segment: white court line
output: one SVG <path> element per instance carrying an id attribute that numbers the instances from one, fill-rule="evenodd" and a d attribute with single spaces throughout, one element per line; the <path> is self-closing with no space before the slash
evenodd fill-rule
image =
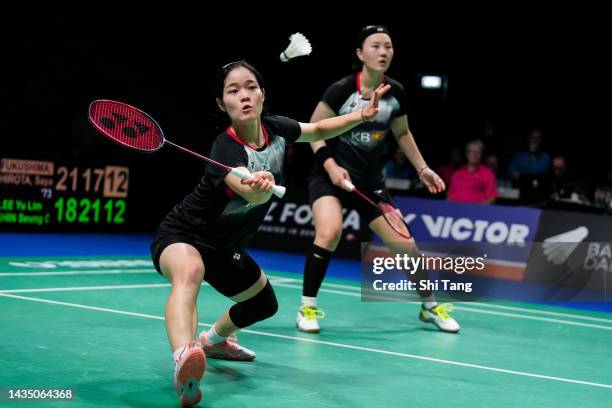
<path id="1" fill-rule="evenodd" d="M 129 285 L 118 285 L 96 286 L 70 287 L 41 288 L 31 289 L 20 289 L 0 290 L 0 294 L 7 293 L 24 293 L 47 292 L 79 291 L 102 290 L 127 289 L 155 288 L 164 287 L 168 287 L 172 286 L 168 283 L 166 284 L 151 284 Z"/>
<path id="2" fill-rule="evenodd" d="M 481 307 L 485 307 L 497 309 L 514 310 L 512 311 L 524 312 L 561 317 L 566 317 L 583 320 L 595 321 L 605 323 L 612 323 L 612 319 L 607 319 L 573 314 L 539 310 L 539 309 L 522 308 L 518 307 L 499 305 L 483 302 L 469 302 L 470 305 L 475 305 Z M 362 291 L 361 290 L 360 286 L 327 283 L 323 282 L 323 287 L 329 287 L 352 290 L 358 292 Z M 284 280 L 289 283 L 297 283 L 301 284 L 303 280 L 292 278 L 288 278 Z M 464 310 L 462 306 L 455 306 L 455 309 L 460 310 Z M 419 302 L 405 302 L 408 303 L 421 303 Z M 351 294 L 346 294 L 349 296 L 355 296 Z M 469 311 L 473 311 L 473 309 L 469 309 Z M 272 277 L 269 274 L 268 277 Z M 330 293 L 336 293 L 335 291 Z M 459 302 L 463 304 L 465 302 Z"/>
<path id="3" fill-rule="evenodd" d="M 132 269 L 128 270 L 122 269 L 105 270 L 77 271 L 65 271 L 43 272 L 1 272 L 0 277 L 8 276 L 43 276 L 66 275 L 93 275 L 116 274 L 138 274 L 156 272 L 156 270 L 152 268 L 148 269 Z"/>
<path id="4" fill-rule="evenodd" d="M 594 321 L 606 323 L 612 323 L 612 320 L 587 316 L 577 315 L 568 313 L 564 313 L 548 311 L 544 311 L 537 309 L 522 308 L 510 306 L 492 304 L 488 303 L 476 302 L 470 302 L 471 305 L 482 306 L 492 308 L 511 310 L 523 312 L 528 312 L 536 314 L 540 314 L 563 317 L 568 317 L 577 319 Z"/>
<path id="5" fill-rule="evenodd" d="M 32 289 L 16 289 L 0 290 L 0 294 L 7 293 L 29 293 L 75 291 L 104 290 L 133 289 L 171 287 L 169 283 L 164 284 L 119 285 L 92 286 L 70 287 L 36 288 Z M 469 312 L 532 320 L 569 325 L 573 326 L 584 327 L 606 330 L 612 330 L 612 326 L 607 326 L 578 322 L 534 316 L 530 316 L 522 314 L 517 314 L 487 310 L 469 308 L 462 306 L 455 306 L 455 309 Z M 271 282 L 276 286 L 281 287 L 302 290 L 302 285 L 282 283 L 287 280 L 283 278 L 277 279 L 274 277 L 270 277 Z M 323 292 L 354 297 L 361 297 L 361 294 L 357 292 L 346 292 L 322 287 L 319 292 Z M 398 301 L 397 298 L 376 296 L 377 300 L 385 300 Z M 418 302 L 404 302 L 407 303 L 418 304 Z M 208 286 L 205 282 L 203 285 Z"/>
<path id="6" fill-rule="evenodd" d="M 502 369 L 494 367 L 480 365 L 411 354 L 395 352 L 386 350 L 370 348 L 339 343 L 324 341 L 308 338 L 297 337 L 277 334 L 259 331 L 245 329 L 240 331 L 243 332 L 264 336 L 317 344 L 387 355 L 433 362 L 451 365 L 522 376 L 591 386 L 612 389 L 612 385 L 571 379 L 537 374 L 519 371 Z M 115 309 L 96 307 L 73 303 L 55 301 L 44 299 L 7 294 L 0 293 L 0 296 L 5 297 L 32 301 L 66 306 L 85 309 L 153 319 L 160 320 L 165 320 L 160 316 L 124 311 Z M 199 323 L 198 326 L 208 327 L 212 326 L 211 324 Z"/>
<path id="7" fill-rule="evenodd" d="M 0 277 L 5 276 L 42 276 L 65 275 L 93 275 L 116 274 L 136 274 L 153 272 L 158 273 L 154 268 L 149 269 L 135 269 L 131 270 L 119 269 L 98 271 L 94 270 L 88 271 L 67 271 L 45 272 L 18 272 L 0 273 Z M 612 319 L 606 319 L 566 313 L 555 312 L 536 309 L 524 308 L 508 306 L 479 302 L 470 302 L 470 304 L 488 308 L 509 310 L 528 313 L 570 318 L 575 319 L 593 321 L 604 323 L 612 323 Z M 280 286 L 280 284 L 275 282 L 301 284 L 303 280 L 286 277 L 281 277 L 268 275 L 272 282 Z M 345 289 L 360 292 L 360 286 L 329 283 L 324 282 L 322 287 Z M 461 310 L 487 314 L 496 314 L 490 312 L 466 308 L 462 306 L 455 306 L 455 310 Z M 338 294 L 347 296 L 360 297 L 360 294 L 354 294 L 330 290 L 326 290 L 320 289 L 326 292 Z M 519 316 L 500 312 L 499 316 L 519 317 Z M 285 286 L 291 288 L 297 288 L 294 286 Z M 408 303 L 420 303 L 418 302 L 405 302 Z M 383 300 L 383 298 L 378 299 Z"/>
<path id="8" fill-rule="evenodd" d="M 330 289 L 327 289 L 323 287 L 318 290 L 321 292 L 337 294 L 346 296 L 357 297 L 361 297 L 361 293 L 348 292 Z M 283 283 L 282 282 L 278 283 L 271 279 L 271 283 L 275 286 L 302 290 L 302 285 Z"/>
<path id="9" fill-rule="evenodd" d="M 570 321 L 558 319 L 548 318 L 537 316 L 520 315 L 509 313 L 489 310 L 475 309 L 468 308 L 464 306 L 455 306 L 454 309 L 463 311 L 476 312 L 476 313 L 489 314 L 500 316 L 504 316 L 508 317 L 549 322 L 576 326 L 593 328 L 607 330 L 612 330 L 612 326 L 605 326 L 587 323 Z"/>

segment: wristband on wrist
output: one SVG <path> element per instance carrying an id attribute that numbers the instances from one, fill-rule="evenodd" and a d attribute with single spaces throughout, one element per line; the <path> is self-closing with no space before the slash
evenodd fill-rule
<path id="1" fill-rule="evenodd" d="M 320 148 L 315 152 L 315 159 L 319 164 L 322 168 L 327 159 L 332 157 L 332 155 L 330 149 L 326 146 L 324 146 Z"/>

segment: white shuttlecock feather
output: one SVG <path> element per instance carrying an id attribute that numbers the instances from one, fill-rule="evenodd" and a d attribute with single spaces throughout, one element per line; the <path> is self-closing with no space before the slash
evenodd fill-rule
<path id="1" fill-rule="evenodd" d="M 576 248 L 580 242 L 581 242 L 587 237 L 589 232 L 588 228 L 582 226 L 573 230 L 545 239 L 542 244 L 543 252 L 549 261 L 556 265 L 561 264 L 566 261 Z"/>
<path id="2" fill-rule="evenodd" d="M 311 53 L 312 49 L 311 45 L 309 41 L 302 33 L 296 33 L 289 36 L 290 42 L 289 46 L 280 54 L 281 61 L 286 62 L 293 58 L 301 56 L 309 55 Z"/>

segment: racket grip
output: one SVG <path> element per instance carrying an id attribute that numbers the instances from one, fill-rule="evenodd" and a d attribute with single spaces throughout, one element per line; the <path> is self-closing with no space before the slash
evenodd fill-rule
<path id="1" fill-rule="evenodd" d="M 272 188 L 272 190 L 273 194 L 279 198 L 281 198 L 285 195 L 286 191 L 286 187 L 278 185 L 274 185 Z"/>
<path id="2" fill-rule="evenodd" d="M 244 179 L 249 178 L 253 176 L 249 171 L 243 168 L 232 168 L 230 173 L 240 178 L 240 179 Z M 285 195 L 286 191 L 286 187 L 277 185 L 274 185 L 271 190 L 273 194 L 279 198 L 281 198 Z"/>
<path id="3" fill-rule="evenodd" d="M 349 181 L 350 180 L 344 179 L 343 182 L 344 186 L 348 189 L 350 190 L 348 191 L 353 191 L 355 188 L 354 184 Z"/>

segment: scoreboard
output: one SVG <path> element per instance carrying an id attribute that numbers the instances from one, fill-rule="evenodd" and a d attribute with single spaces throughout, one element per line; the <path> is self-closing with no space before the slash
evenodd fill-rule
<path id="1" fill-rule="evenodd" d="M 128 167 L 113 164 L 88 166 L 71 165 L 61 162 L 15 158 L 0 158 L 0 230 L 43 230 L 92 229 L 113 230 L 126 225 L 128 218 L 128 198 L 130 174 Z"/>

